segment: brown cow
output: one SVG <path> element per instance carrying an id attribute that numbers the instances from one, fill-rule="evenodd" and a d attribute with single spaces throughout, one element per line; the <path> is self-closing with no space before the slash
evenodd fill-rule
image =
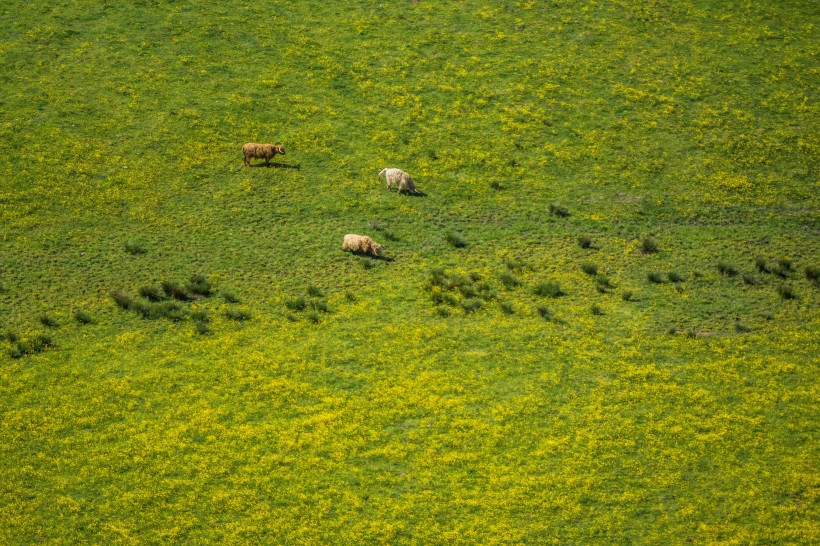
<path id="1" fill-rule="evenodd" d="M 379 244 L 374 242 L 370 237 L 366 236 L 351 234 L 346 234 L 344 238 L 342 250 L 346 251 L 350 251 L 354 253 L 369 254 L 376 256 L 382 256 L 382 246 Z"/>
<path id="2" fill-rule="evenodd" d="M 243 144 L 242 150 L 244 155 L 244 164 L 250 167 L 250 159 L 254 158 L 265 159 L 265 164 L 269 166 L 270 164 L 270 159 L 274 157 L 277 154 L 285 155 L 285 151 L 283 145 L 278 145 L 251 143 Z"/>

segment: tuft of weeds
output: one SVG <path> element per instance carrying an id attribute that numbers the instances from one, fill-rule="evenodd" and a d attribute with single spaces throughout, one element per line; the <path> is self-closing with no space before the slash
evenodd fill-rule
<path id="1" fill-rule="evenodd" d="M 734 323 L 734 328 L 737 333 L 747 333 L 751 331 L 751 328 L 743 324 L 739 321 L 738 321 Z"/>
<path id="2" fill-rule="evenodd" d="M 346 291 L 344 295 L 346 301 L 351 302 L 356 302 L 358 299 L 355 293 L 351 291 Z"/>
<path id="3" fill-rule="evenodd" d="M 190 318 L 195 322 L 202 322 L 206 323 L 211 322 L 211 318 L 209 312 L 206 310 L 198 310 L 190 313 Z"/>
<path id="4" fill-rule="evenodd" d="M 17 343 L 20 339 L 18 334 L 15 332 L 11 330 L 6 330 L 0 337 L 0 339 L 4 339 L 13 344 L 13 343 Z"/>
<path id="5" fill-rule="evenodd" d="M 89 324 L 93 323 L 93 318 L 88 312 L 79 309 L 74 312 L 74 317 L 76 321 L 82 324 Z"/>
<path id="6" fill-rule="evenodd" d="M 551 215 L 564 218 L 570 215 L 569 211 L 564 207 L 558 204 L 552 203 L 549 206 L 549 212 Z"/>
<path id="7" fill-rule="evenodd" d="M 324 295 L 322 291 L 317 287 L 313 285 L 309 285 L 307 289 L 307 294 L 312 297 L 321 297 Z"/>
<path id="8" fill-rule="evenodd" d="M 517 261 L 509 257 L 505 257 L 504 262 L 505 266 L 511 271 L 516 272 L 520 272 L 524 270 L 528 267 L 526 263 L 521 261 Z"/>
<path id="9" fill-rule="evenodd" d="M 519 280 L 509 271 L 504 271 L 498 276 L 504 286 L 509 289 L 515 288 L 521 284 Z"/>
<path id="10" fill-rule="evenodd" d="M 536 285 L 533 289 L 533 293 L 538 296 L 557 298 L 567 294 L 561 290 L 559 283 L 555 282 L 544 282 Z"/>
<path id="11" fill-rule="evenodd" d="M 598 267 L 595 263 L 589 262 L 585 262 L 580 265 L 581 270 L 588 275 L 593 276 L 597 275 L 598 271 Z"/>
<path id="12" fill-rule="evenodd" d="M 536 310 L 539 316 L 545 320 L 551 320 L 552 316 L 547 306 L 543 305 L 537 305 Z"/>
<path id="13" fill-rule="evenodd" d="M 140 243 L 135 241 L 127 241 L 124 246 L 126 252 L 132 255 L 138 255 L 145 254 L 147 251 L 144 246 Z"/>
<path id="14" fill-rule="evenodd" d="M 779 295 L 786 300 L 795 300 L 799 298 L 797 294 L 792 286 L 787 284 L 784 284 L 779 286 L 777 290 Z"/>
<path id="15" fill-rule="evenodd" d="M 251 320 L 252 316 L 250 312 L 244 310 L 232 309 L 227 309 L 224 314 L 229 319 L 237 322 L 241 322 Z"/>
<path id="16" fill-rule="evenodd" d="M 181 308 L 178 303 L 171 301 L 154 302 L 136 301 L 131 304 L 130 309 L 134 311 L 145 319 L 154 320 L 161 318 L 165 318 L 177 322 L 185 320 L 186 316 L 184 311 Z"/>
<path id="17" fill-rule="evenodd" d="M 489 183 L 490 188 L 494 190 L 502 190 L 503 188 L 502 184 L 499 182 L 495 180 L 494 180 Z"/>
<path id="18" fill-rule="evenodd" d="M 685 278 L 679 273 L 675 271 L 670 271 L 667 275 L 668 280 L 673 283 L 681 283 L 685 281 Z"/>
<path id="19" fill-rule="evenodd" d="M 318 312 L 316 311 L 312 311 L 308 313 L 307 312 L 306 318 L 311 322 L 315 324 L 320 322 L 320 316 Z"/>
<path id="20" fill-rule="evenodd" d="M 595 283 L 596 281 L 596 286 L 600 292 L 604 293 L 611 289 L 616 287 L 614 283 L 608 277 L 604 275 L 596 276 Z"/>
<path id="21" fill-rule="evenodd" d="M 658 272 L 652 271 L 648 273 L 647 274 L 647 279 L 652 283 L 658 284 L 662 284 L 664 282 L 664 278 L 662 274 Z"/>
<path id="22" fill-rule="evenodd" d="M 591 311 L 593 315 L 597 316 L 601 316 L 605 314 L 604 313 L 600 306 L 596 305 L 598 304 L 593 304 L 591 307 Z"/>
<path id="23" fill-rule="evenodd" d="M 646 254 L 658 253 L 659 249 L 657 242 L 653 239 L 649 237 L 645 237 L 641 243 L 641 251 Z"/>
<path id="24" fill-rule="evenodd" d="M 191 301 L 191 296 L 186 289 L 177 283 L 170 281 L 162 281 L 161 286 L 166 296 L 181 301 Z"/>
<path id="25" fill-rule="evenodd" d="M 806 266 L 804 271 L 805 273 L 806 279 L 816 286 L 820 286 L 820 267 L 812 266 Z"/>
<path id="26" fill-rule="evenodd" d="M 750 274 L 745 274 L 745 272 L 742 276 L 743 283 L 747 285 L 754 286 L 759 284 L 759 282 L 757 278 Z"/>
<path id="27" fill-rule="evenodd" d="M 52 337 L 46 334 L 39 334 L 33 338 L 31 342 L 31 345 L 33 352 L 41 352 L 48 348 L 54 347 L 54 343 Z"/>
<path id="28" fill-rule="evenodd" d="M 500 302 L 499 305 L 500 310 L 504 313 L 508 315 L 511 315 L 515 313 L 515 311 L 514 307 L 511 303 L 505 302 Z"/>
<path id="29" fill-rule="evenodd" d="M 298 316 L 297 316 L 292 313 L 288 313 L 284 316 L 291 322 L 297 322 L 298 320 Z"/>
<path id="30" fill-rule="evenodd" d="M 304 297 L 298 296 L 299 297 L 289 298 L 284 301 L 284 306 L 292 311 L 303 311 L 307 305 L 306 301 Z"/>
<path id="31" fill-rule="evenodd" d="M 628 301 L 633 301 L 634 295 L 632 291 L 626 290 L 622 292 L 621 296 L 623 300 L 623 301 L 630 302 Z"/>
<path id="32" fill-rule="evenodd" d="M 761 273 L 771 273 L 771 270 L 768 265 L 765 259 L 761 257 L 757 257 L 755 261 L 756 269 Z"/>
<path id="33" fill-rule="evenodd" d="M 478 294 L 474 287 L 468 284 L 461 284 L 458 286 L 458 290 L 464 298 L 477 298 Z"/>
<path id="34" fill-rule="evenodd" d="M 128 294 L 121 290 L 111 292 L 111 296 L 114 301 L 116 305 L 123 309 L 129 309 L 133 303 L 133 299 Z"/>
<path id="35" fill-rule="evenodd" d="M 779 259 L 776 267 L 771 271 L 778 276 L 785 279 L 791 277 L 794 272 L 794 268 L 790 259 L 783 258 Z"/>
<path id="36" fill-rule="evenodd" d="M 162 301 L 166 299 L 166 297 L 162 290 L 156 287 L 152 286 L 145 286 L 140 288 L 138 292 L 140 296 L 154 302 Z"/>
<path id="37" fill-rule="evenodd" d="M 686 337 L 690 339 L 695 339 L 699 336 L 696 330 L 690 328 L 690 329 L 685 332 Z"/>
<path id="38" fill-rule="evenodd" d="M 200 335 L 208 335 L 212 333 L 212 331 L 208 323 L 203 321 L 195 321 L 194 324 L 195 332 Z"/>
<path id="39" fill-rule="evenodd" d="M 39 317 L 39 322 L 44 326 L 48 328 L 57 328 L 61 325 L 57 320 L 49 315 L 45 314 Z"/>
<path id="40" fill-rule="evenodd" d="M 205 275 L 199 274 L 195 274 L 190 277 L 189 281 L 186 285 L 187 291 L 192 294 L 202 296 L 209 296 L 212 292 L 212 284 Z"/>
<path id="41" fill-rule="evenodd" d="M 455 248 L 463 248 L 467 246 L 467 241 L 462 235 L 455 231 L 450 231 L 445 234 L 444 238 L 446 242 Z"/>
<path id="42" fill-rule="evenodd" d="M 468 314 L 473 313 L 477 311 L 481 308 L 483 304 L 483 300 L 475 298 L 469 298 L 471 299 L 466 299 L 461 302 L 461 306 L 465 313 Z"/>
<path id="43" fill-rule="evenodd" d="M 717 265 L 717 269 L 719 273 L 725 276 L 733 277 L 738 274 L 738 270 L 731 264 L 724 262 L 719 262 Z"/>
<path id="44" fill-rule="evenodd" d="M 359 260 L 360 265 L 366 270 L 368 270 L 372 269 L 376 265 L 373 261 L 369 259 L 364 257 L 360 257 Z"/>
<path id="45" fill-rule="evenodd" d="M 451 311 L 446 307 L 445 307 L 440 306 L 435 309 L 436 314 L 442 317 L 448 317 L 451 315 Z"/>
<path id="46" fill-rule="evenodd" d="M 240 299 L 236 296 L 234 292 L 227 290 L 223 290 L 221 293 L 222 297 L 226 303 L 239 303 Z"/>
<path id="47" fill-rule="evenodd" d="M 310 302 L 310 308 L 314 310 L 319 312 L 328 313 L 329 309 L 326 301 L 322 299 L 318 299 Z"/>
<path id="48" fill-rule="evenodd" d="M 592 239 L 586 236 L 582 236 L 578 238 L 578 244 L 580 248 L 584 249 L 588 249 L 592 247 Z"/>

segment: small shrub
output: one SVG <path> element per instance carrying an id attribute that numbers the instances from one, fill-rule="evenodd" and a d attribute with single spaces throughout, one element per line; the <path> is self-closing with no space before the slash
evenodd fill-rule
<path id="1" fill-rule="evenodd" d="M 299 317 L 291 313 L 287 313 L 289 314 L 286 314 L 286 318 L 291 322 L 297 322 Z"/>
<path id="2" fill-rule="evenodd" d="M 250 320 L 253 316 L 247 311 L 235 309 L 228 309 L 225 311 L 225 315 L 228 319 L 239 322 Z"/>
<path id="3" fill-rule="evenodd" d="M 783 299 L 788 300 L 793 300 L 799 298 L 791 285 L 784 284 L 778 287 L 778 293 Z"/>
<path id="4" fill-rule="evenodd" d="M 697 338 L 698 334 L 694 329 L 688 329 L 685 334 L 687 338 L 693 339 Z"/>
<path id="5" fill-rule="evenodd" d="M 794 271 L 793 264 L 792 260 L 787 258 L 782 258 L 778 260 L 778 268 L 783 271 L 792 272 Z"/>
<path id="6" fill-rule="evenodd" d="M 451 311 L 446 307 L 436 307 L 436 314 L 437 314 L 442 317 L 448 317 L 451 315 Z"/>
<path id="7" fill-rule="evenodd" d="M 652 271 L 647 274 L 647 278 L 651 283 L 660 284 L 664 282 L 664 278 L 663 277 L 660 273 Z"/>
<path id="8" fill-rule="evenodd" d="M 539 316 L 545 320 L 551 320 L 551 314 L 548 308 L 544 305 L 537 305 L 536 310 Z"/>
<path id="9" fill-rule="evenodd" d="M 476 291 L 473 286 L 465 284 L 458 286 L 458 289 L 464 298 L 473 298 L 477 297 L 478 293 Z"/>
<path id="10" fill-rule="evenodd" d="M 755 261 L 755 266 L 756 264 L 757 270 L 761 273 L 770 273 L 771 271 L 767 264 L 766 260 L 762 257 L 758 257 Z"/>
<path id="11" fill-rule="evenodd" d="M 143 245 L 135 241 L 129 241 L 124 244 L 126 252 L 132 255 L 137 255 L 144 254 L 147 252 Z"/>
<path id="12" fill-rule="evenodd" d="M 602 309 L 597 304 L 593 304 L 591 308 L 591 311 L 593 315 L 600 316 L 604 314 Z"/>
<path id="13" fill-rule="evenodd" d="M 24 342 L 18 342 L 9 352 L 11 358 L 16 359 L 22 358 L 24 356 L 33 352 L 32 348 L 28 344 Z"/>
<path id="14" fill-rule="evenodd" d="M 49 335 L 43 334 L 39 334 L 32 339 L 31 344 L 32 351 L 36 353 L 44 351 L 45 349 L 53 347 L 54 345 L 53 339 Z"/>
<path id="15" fill-rule="evenodd" d="M 538 296 L 557 298 L 566 294 L 561 289 L 559 283 L 555 282 L 547 282 L 545 283 L 541 283 L 535 286 L 533 290 L 533 293 Z"/>
<path id="16" fill-rule="evenodd" d="M 596 277 L 595 281 L 597 286 L 599 290 L 604 292 L 615 287 L 614 283 L 605 275 L 601 275 Z"/>
<path id="17" fill-rule="evenodd" d="M 648 254 L 652 253 L 656 253 L 659 251 L 659 247 L 654 239 L 647 237 L 642 240 L 641 247 L 642 252 Z"/>
<path id="18" fill-rule="evenodd" d="M 57 328 L 61 325 L 57 320 L 50 316 L 45 314 L 41 316 L 40 315 L 39 320 L 42 325 L 49 328 Z"/>
<path id="19" fill-rule="evenodd" d="M 74 317 L 76 321 L 82 324 L 89 324 L 93 323 L 93 317 L 87 312 L 83 310 L 76 310 L 74 313 Z"/>
<path id="20" fill-rule="evenodd" d="M 310 302 L 310 307 L 314 310 L 319 312 L 328 313 L 329 309 L 326 301 L 321 299 L 317 299 L 319 300 L 314 300 Z"/>
<path id="21" fill-rule="evenodd" d="M 504 263 L 507 268 L 512 271 L 518 272 L 522 271 L 528 267 L 526 263 L 514 260 L 508 257 L 504 257 Z"/>
<path id="22" fill-rule="evenodd" d="M 208 323 L 203 321 L 195 321 L 194 326 L 196 333 L 200 335 L 209 335 L 212 331 Z"/>
<path id="23" fill-rule="evenodd" d="M 509 271 L 503 271 L 499 276 L 499 278 L 506 288 L 513 288 L 521 284 L 519 280 Z"/>
<path id="24" fill-rule="evenodd" d="M 462 235 L 455 231 L 450 231 L 444 235 L 445 241 L 455 248 L 463 248 L 467 246 L 467 241 Z"/>
<path id="25" fill-rule="evenodd" d="M 578 242 L 579 246 L 583 249 L 587 249 L 591 248 L 592 244 L 592 240 L 588 237 L 584 236 L 578 238 Z"/>
<path id="26" fill-rule="evenodd" d="M 812 266 L 806 266 L 804 271 L 807 279 L 816 286 L 820 286 L 820 267 Z"/>
<path id="27" fill-rule="evenodd" d="M 191 313 L 190 318 L 195 322 L 200 322 L 207 323 L 211 321 L 211 317 L 207 310 L 199 310 Z"/>
<path id="28" fill-rule="evenodd" d="M 131 297 L 123 291 L 119 290 L 120 291 L 112 291 L 111 296 L 117 306 L 124 309 L 129 309 L 133 303 L 133 301 Z"/>
<path id="29" fill-rule="evenodd" d="M 367 258 L 361 257 L 360 256 L 359 261 L 360 265 L 366 270 L 369 270 L 375 267 L 375 263 L 371 260 Z"/>
<path id="30" fill-rule="evenodd" d="M 461 302 L 461 305 L 466 314 L 472 313 L 477 311 L 481 308 L 483 304 L 483 300 L 479 299 L 472 298 L 470 299 L 466 299 Z"/>
<path id="31" fill-rule="evenodd" d="M 192 299 L 190 295 L 187 290 L 177 283 L 170 281 L 165 281 L 161 283 L 161 285 L 163 290 L 166 295 L 171 298 L 182 301 L 188 301 Z"/>
<path id="32" fill-rule="evenodd" d="M 670 271 L 667 276 L 669 281 L 673 283 L 679 283 L 684 282 L 685 279 L 682 275 L 675 271 Z"/>
<path id="33" fill-rule="evenodd" d="M 561 217 L 568 217 L 570 214 L 568 210 L 564 207 L 558 204 L 549 204 L 549 213 L 554 216 Z"/>
<path id="34" fill-rule="evenodd" d="M 738 270 L 732 265 L 725 262 L 720 262 L 716 265 L 718 270 L 722 275 L 732 277 L 738 275 Z"/>
<path id="35" fill-rule="evenodd" d="M 352 302 L 356 302 L 358 299 L 355 293 L 351 291 L 347 291 L 344 296 L 347 301 Z"/>
<path id="36" fill-rule="evenodd" d="M 753 286 L 758 284 L 759 282 L 757 278 L 750 274 L 743 274 L 742 277 L 743 282 L 747 285 Z"/>
<path id="37" fill-rule="evenodd" d="M 319 313 L 315 311 L 310 311 L 306 316 L 309 321 L 313 323 L 319 323 L 320 321 L 320 317 Z"/>
<path id="38" fill-rule="evenodd" d="M 138 292 L 140 296 L 154 302 L 165 300 L 166 298 L 162 291 L 160 289 L 153 286 L 145 286 L 140 288 Z"/>
<path id="39" fill-rule="evenodd" d="M 291 298 L 284 300 L 284 305 L 289 309 L 293 311 L 301 311 L 305 309 L 307 304 L 304 297 L 299 296 L 297 297 Z"/>
<path id="40" fill-rule="evenodd" d="M 580 267 L 582 271 L 588 275 L 593 276 L 597 275 L 598 271 L 598 268 L 596 264 L 589 262 L 585 262 L 587 263 L 582 263 Z"/>
<path id="41" fill-rule="evenodd" d="M 0 337 L 0 339 L 4 339 L 11 343 L 15 343 L 19 341 L 19 337 L 17 333 L 11 330 L 6 330 Z"/>
<path id="42" fill-rule="evenodd" d="M 230 303 L 239 303 L 240 301 L 238 297 L 231 291 L 223 290 L 221 294 L 225 302 Z"/>
<path id="43" fill-rule="evenodd" d="M 622 292 L 621 296 L 623 300 L 628 302 L 633 300 L 634 295 L 632 291 L 627 290 L 623 292 Z"/>
<path id="44" fill-rule="evenodd" d="M 497 181 L 494 180 L 489 183 L 490 188 L 494 189 L 495 190 L 499 190 L 503 189 L 503 187 L 501 183 Z"/>
<path id="45" fill-rule="evenodd" d="M 190 279 L 186 286 L 187 290 L 192 294 L 203 296 L 209 296 L 212 292 L 212 284 L 205 275 L 195 274 Z"/>
<path id="46" fill-rule="evenodd" d="M 307 294 L 312 297 L 322 297 L 323 295 L 322 291 L 317 287 L 313 285 L 309 285 L 307 289 Z"/>
<path id="47" fill-rule="evenodd" d="M 751 330 L 752 329 L 745 325 L 738 321 L 738 322 L 735 323 L 734 328 L 737 333 L 747 333 L 751 331 Z"/>
<path id="48" fill-rule="evenodd" d="M 508 315 L 510 315 L 514 314 L 515 310 L 512 304 L 511 304 L 507 302 L 501 302 L 500 304 L 499 302 L 499 307 L 502 312 Z"/>

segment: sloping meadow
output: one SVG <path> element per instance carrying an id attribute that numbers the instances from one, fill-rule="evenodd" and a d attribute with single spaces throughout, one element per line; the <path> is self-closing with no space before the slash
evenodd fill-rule
<path id="1" fill-rule="evenodd" d="M 73 2 L 0 7 L 3 95 L 0 99 L 0 418 L 0 536 L 3 542 L 521 543 L 808 542 L 817 541 L 817 392 L 818 316 L 817 49 L 811 2 L 738 6 L 728 3 L 408 2 L 383 5 L 367 2 L 242 3 L 138 2 L 130 6 Z M 411 174 L 421 195 L 397 195 L 376 178 L 383 167 L 400 167 Z M 382 259 L 341 252 L 345 233 L 367 234 L 385 247 Z M 283 144 L 287 154 L 243 166 L 244 142 Z"/>

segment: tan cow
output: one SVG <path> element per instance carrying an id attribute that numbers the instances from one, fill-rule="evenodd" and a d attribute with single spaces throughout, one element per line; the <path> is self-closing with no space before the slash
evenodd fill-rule
<path id="1" fill-rule="evenodd" d="M 346 234 L 344 238 L 342 249 L 344 251 L 350 251 L 359 254 L 370 254 L 376 256 L 382 256 L 382 246 L 374 241 L 370 238 L 371 237 L 353 234 Z"/>
<path id="2" fill-rule="evenodd" d="M 413 181 L 409 174 L 397 168 L 386 168 L 379 172 L 378 176 L 379 180 L 384 173 L 387 183 L 387 188 L 389 192 L 394 184 L 397 188 L 398 195 L 403 191 L 406 191 L 412 193 L 419 193 L 415 186 Z"/>
<path id="3" fill-rule="evenodd" d="M 285 151 L 283 145 L 278 145 L 251 143 L 247 143 L 243 145 L 242 149 L 244 156 L 244 164 L 250 167 L 250 159 L 254 158 L 261 159 L 265 159 L 266 165 L 270 165 L 270 159 L 278 154 L 285 155 Z"/>

